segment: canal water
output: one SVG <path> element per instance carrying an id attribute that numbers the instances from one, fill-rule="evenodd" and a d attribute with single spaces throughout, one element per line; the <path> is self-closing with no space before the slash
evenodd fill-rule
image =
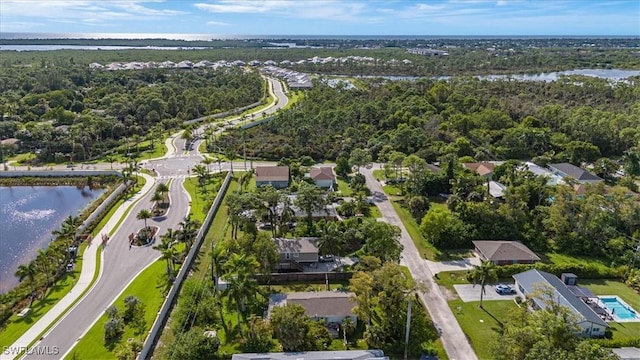
<path id="1" fill-rule="evenodd" d="M 18 284 L 18 279 L 13 275 L 20 264 L 26 263 L 35 258 L 38 250 L 47 247 L 53 236 L 51 232 L 59 227 L 66 217 L 70 215 L 77 216 L 81 210 L 93 200 L 99 197 L 105 190 L 101 189 L 93 190 L 86 188 L 81 189 L 74 186 L 14 186 L 12 187 L 0 187 L 0 294 L 6 292 Z"/>

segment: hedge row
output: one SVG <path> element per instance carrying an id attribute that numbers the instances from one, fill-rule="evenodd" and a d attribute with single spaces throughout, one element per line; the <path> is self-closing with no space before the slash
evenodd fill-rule
<path id="1" fill-rule="evenodd" d="M 588 340 L 591 342 L 600 345 L 601 347 L 608 348 L 632 347 L 640 347 L 640 337 L 636 338 L 628 339 L 619 339 L 615 340 L 611 339 L 598 339 Z"/>
<path id="2" fill-rule="evenodd" d="M 601 265 L 569 264 L 551 264 L 539 262 L 535 264 L 516 264 L 496 267 L 496 273 L 499 278 L 508 278 L 518 273 L 532 269 L 536 269 L 550 273 L 559 276 L 563 273 L 574 273 L 580 278 L 603 279 L 618 279 L 622 277 L 619 270 Z"/>

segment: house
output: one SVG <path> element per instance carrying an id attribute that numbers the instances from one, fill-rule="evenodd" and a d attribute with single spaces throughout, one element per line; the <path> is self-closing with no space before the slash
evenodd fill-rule
<path id="1" fill-rule="evenodd" d="M 594 308 L 581 299 L 596 298 L 588 289 L 576 285 L 576 276 L 572 274 L 563 274 L 563 281 L 552 274 L 534 269 L 514 275 L 513 276 L 517 293 L 524 298 L 532 300 L 534 308 L 544 309 L 547 305 L 544 299 L 530 295 L 535 291 L 546 285 L 553 290 L 553 300 L 561 305 L 566 307 L 577 316 L 577 324 L 581 329 L 581 335 L 588 337 L 600 337 L 605 335 L 605 331 L 608 325 L 602 318 L 603 314 L 598 314 Z"/>
<path id="2" fill-rule="evenodd" d="M 310 169 L 310 177 L 314 182 L 317 187 L 324 188 L 328 188 L 326 189 L 332 188 L 336 180 L 336 177 L 333 171 L 333 167 L 321 167 L 317 168 Z"/>
<path id="3" fill-rule="evenodd" d="M 274 307 L 281 306 L 285 306 L 288 304 L 297 304 L 302 306 L 305 310 L 306 315 L 315 320 L 323 320 L 326 325 L 335 324 L 341 324 L 345 318 L 350 318 L 354 325 L 357 323 L 357 317 L 352 310 L 355 304 L 351 299 L 354 294 L 350 292 L 332 291 L 316 291 L 312 292 L 305 292 L 283 293 L 271 294 L 268 309 L 268 318 Z"/>
<path id="4" fill-rule="evenodd" d="M 312 220 L 317 221 L 321 219 L 324 219 L 328 221 L 335 221 L 338 217 L 336 206 L 332 204 L 326 204 L 323 209 L 314 209 L 311 214 Z M 297 219 L 306 219 L 307 215 L 307 212 L 295 205 L 297 195 L 287 195 L 289 205 L 288 208 L 290 211 L 292 216 Z M 279 202 L 275 210 L 279 216 L 283 216 L 285 209 L 285 205 L 283 202 Z"/>
<path id="5" fill-rule="evenodd" d="M 438 166 L 434 164 L 428 163 L 425 166 L 426 169 L 434 173 L 438 173 L 442 171 L 442 169 Z"/>
<path id="6" fill-rule="evenodd" d="M 563 178 L 569 177 L 575 179 L 579 183 L 583 184 L 590 183 L 597 183 L 603 181 L 603 179 L 580 168 L 574 165 L 567 163 L 558 163 L 556 164 L 550 164 L 549 167 L 552 173 L 559 176 Z"/>
<path id="7" fill-rule="evenodd" d="M 287 188 L 289 184 L 289 166 L 257 166 L 255 170 L 256 187 L 260 187 L 266 185 L 270 185 L 277 189 Z"/>
<path id="8" fill-rule="evenodd" d="M 541 260 L 539 257 L 525 245 L 518 241 L 488 240 L 483 241 L 473 241 L 476 253 L 480 256 L 481 260 L 485 261 L 489 261 L 496 265 L 525 264 L 531 264 Z"/>
<path id="9" fill-rule="evenodd" d="M 275 242 L 277 250 L 280 255 L 280 261 L 279 268 L 280 270 L 287 269 L 292 264 L 316 263 L 319 259 L 319 250 L 316 244 L 317 238 L 311 237 L 302 237 L 298 238 L 289 239 L 285 238 L 274 238 L 273 241 Z"/>
<path id="10" fill-rule="evenodd" d="M 325 360 L 329 359 L 352 360 L 389 360 L 389 357 L 385 356 L 383 350 L 340 350 L 338 351 L 311 351 L 303 352 L 281 353 L 255 353 L 233 354 L 231 359 L 234 360 Z"/>
<path id="11" fill-rule="evenodd" d="M 493 174 L 493 171 L 496 165 L 495 163 L 483 162 L 479 162 L 481 163 L 463 163 L 463 166 L 468 169 L 475 172 L 480 175 L 484 177 L 490 178 Z"/>

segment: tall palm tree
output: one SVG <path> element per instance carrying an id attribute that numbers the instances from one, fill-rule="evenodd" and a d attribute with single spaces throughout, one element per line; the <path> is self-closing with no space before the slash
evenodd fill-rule
<path id="1" fill-rule="evenodd" d="M 157 191 L 156 190 L 150 200 L 153 202 L 154 202 L 154 208 L 157 210 L 159 210 L 159 205 L 160 203 L 164 198 L 160 192 Z"/>
<path id="2" fill-rule="evenodd" d="M 215 291 L 217 291 L 217 282 L 221 275 L 222 275 L 223 267 L 227 255 L 227 251 L 221 242 L 216 242 L 209 254 L 211 258 L 211 275 L 214 286 Z"/>
<path id="3" fill-rule="evenodd" d="M 190 215 L 187 215 L 180 224 L 181 229 L 178 235 L 180 240 L 186 244 L 185 252 L 188 252 L 192 245 L 196 237 L 201 224 L 198 220 L 192 220 Z"/>
<path id="4" fill-rule="evenodd" d="M 320 251 L 320 254 L 324 255 L 331 254 L 339 254 L 341 246 L 340 242 L 342 238 L 342 232 L 339 230 L 337 222 L 324 222 L 322 228 L 320 237 L 317 244 Z"/>
<path id="5" fill-rule="evenodd" d="M 55 264 L 55 258 L 48 249 L 39 249 L 38 254 L 35 261 L 35 265 L 37 266 L 39 272 L 45 275 L 45 286 L 44 293 L 46 293 L 52 282 L 51 277 L 51 265 Z"/>
<path id="6" fill-rule="evenodd" d="M 197 175 L 198 181 L 202 189 L 202 193 L 204 194 L 206 189 L 206 183 L 209 175 L 207 169 L 202 165 L 198 164 L 193 167 L 193 173 Z"/>
<path id="7" fill-rule="evenodd" d="M 53 230 L 52 234 L 58 238 L 73 238 L 75 234 L 77 229 L 81 223 L 79 217 L 71 215 L 69 215 L 62 223 L 59 229 Z"/>
<path id="8" fill-rule="evenodd" d="M 31 292 L 30 299 L 30 303 L 29 307 L 31 307 L 35 299 L 35 276 L 37 272 L 36 266 L 33 261 L 27 264 L 23 264 L 19 266 L 15 274 L 19 279 L 20 283 L 27 278 Z"/>
<path id="9" fill-rule="evenodd" d="M 246 303 L 247 299 L 255 295 L 257 288 L 257 283 L 253 277 L 256 273 L 256 269 L 260 266 L 254 255 L 238 254 L 232 254 L 225 264 L 224 268 L 229 276 L 229 287 L 227 291 L 229 297 L 234 300 L 238 314 L 238 323 L 240 323 L 240 314 L 245 312 Z"/>
<path id="10" fill-rule="evenodd" d="M 155 191 L 161 194 L 163 198 L 163 200 L 167 198 L 166 197 L 165 195 L 169 192 L 169 186 L 165 183 L 160 182 L 160 183 L 157 184 L 156 189 Z"/>
<path id="11" fill-rule="evenodd" d="M 497 281 L 497 276 L 494 264 L 489 261 L 485 261 L 478 266 L 474 266 L 474 269 L 470 271 L 467 275 L 467 280 L 476 285 L 480 285 L 481 290 L 480 297 L 480 303 L 479 307 L 483 309 L 483 296 L 485 293 L 485 287 L 487 283 L 493 282 Z"/>
<path id="12" fill-rule="evenodd" d="M 151 218 L 153 216 L 151 212 L 147 209 L 141 209 L 136 216 L 136 219 L 140 220 L 144 220 L 145 228 L 148 228 L 147 223 L 147 219 Z"/>
<path id="13" fill-rule="evenodd" d="M 233 168 L 233 159 L 234 161 L 237 157 L 237 154 L 233 148 L 228 148 L 225 155 L 228 159 L 230 163 L 230 171 L 233 176 L 234 171 Z"/>
<path id="14" fill-rule="evenodd" d="M 175 262 L 177 258 L 177 253 L 173 246 L 175 238 L 175 233 L 170 227 L 166 233 L 160 236 L 161 242 L 157 245 L 153 246 L 153 249 L 161 251 L 161 258 L 167 261 L 167 274 L 170 281 L 173 281 L 174 268 Z"/>
<path id="15" fill-rule="evenodd" d="M 205 157 L 201 162 L 206 165 L 208 173 L 209 172 L 211 172 L 210 167 L 211 164 L 214 163 L 215 160 L 209 157 Z"/>

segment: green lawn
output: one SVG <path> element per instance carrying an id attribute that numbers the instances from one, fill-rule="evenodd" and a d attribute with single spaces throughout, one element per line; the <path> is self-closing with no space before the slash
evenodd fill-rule
<path id="1" fill-rule="evenodd" d="M 121 198 L 112 205 L 109 211 L 102 219 L 94 229 L 92 232 L 92 236 L 95 237 L 102 229 L 111 218 L 120 206 L 127 200 L 128 196 L 124 196 Z M 136 193 L 140 191 L 146 182 L 146 179 L 143 177 L 138 177 L 138 181 L 132 193 Z M 110 236 L 114 230 L 118 227 L 111 229 Z"/>
<path id="2" fill-rule="evenodd" d="M 602 259 L 594 257 L 580 256 L 573 256 L 564 254 L 554 253 L 547 253 L 542 256 L 542 260 L 548 262 L 559 265 L 570 265 L 568 264 L 580 265 L 595 266 L 599 268 L 605 272 L 609 267 Z"/>
<path id="3" fill-rule="evenodd" d="M 189 194 L 191 198 L 191 209 L 192 219 L 203 222 L 217 194 L 217 190 L 223 181 L 224 180 L 218 177 L 209 179 L 208 183 L 205 186 L 205 190 L 203 194 L 202 188 L 199 184 L 197 178 L 193 177 L 189 178 L 186 178 L 183 184 L 184 188 Z"/>
<path id="4" fill-rule="evenodd" d="M 4 160 L 8 163 L 12 162 L 16 162 L 19 164 L 25 161 L 27 161 L 37 156 L 33 153 L 29 152 L 29 153 L 16 154 L 16 155 L 7 158 Z"/>
<path id="5" fill-rule="evenodd" d="M 455 290 L 453 286 L 455 284 L 470 284 L 466 277 L 467 271 L 445 271 L 437 274 L 439 276 L 435 279 L 437 284 L 444 286 L 455 294 L 456 294 Z"/>
<path id="6" fill-rule="evenodd" d="M 585 286 L 597 295 L 616 295 L 623 299 L 625 302 L 637 311 L 640 311 L 640 294 L 639 294 L 620 281 L 600 279 L 579 279 L 578 281 L 580 286 Z M 640 338 L 640 322 L 627 322 L 623 323 L 608 323 L 610 324 L 614 340 L 620 340 L 636 338 Z"/>
<path id="7" fill-rule="evenodd" d="M 392 200 L 392 204 L 395 210 L 408 232 L 421 256 L 433 261 L 442 254 L 441 251 L 436 248 L 425 240 L 420 232 L 419 225 L 411 215 L 407 209 L 402 206 L 399 202 Z"/>
<path id="8" fill-rule="evenodd" d="M 289 91 L 291 92 L 287 93 L 288 101 L 287 105 L 286 105 L 279 111 L 283 111 L 286 110 L 290 108 L 304 97 L 304 93 L 301 91 Z"/>
<path id="9" fill-rule="evenodd" d="M 12 315 L 7 322 L 6 326 L 0 333 L 0 347 L 11 345 L 56 304 L 61 299 L 71 290 L 76 283 L 79 277 L 82 265 L 82 256 L 78 256 L 76 268 L 71 272 L 66 273 L 53 287 L 48 290 L 45 297 L 34 301 L 31 312 L 27 315 L 23 317 L 18 317 L 17 314 Z"/>
<path id="10" fill-rule="evenodd" d="M 469 339 L 474 350 L 480 359 L 491 359 L 490 348 L 489 346 L 494 340 L 503 323 L 507 321 L 509 311 L 518 307 L 514 301 L 509 300 L 501 301 L 487 301 L 483 302 L 484 310 L 479 308 L 479 302 L 471 302 L 465 303 L 460 300 L 449 301 L 449 305 L 463 331 Z"/>
<path id="11" fill-rule="evenodd" d="M 378 218 L 382 218 L 382 215 L 379 209 L 376 205 L 372 205 L 371 204 L 370 209 L 369 217 L 376 219 Z"/>
<path id="12" fill-rule="evenodd" d="M 341 196 L 349 196 L 353 195 L 353 192 L 349 186 L 349 183 L 343 179 L 339 178 L 337 180 L 338 187 L 338 191 L 339 191 Z"/>
<path id="13" fill-rule="evenodd" d="M 166 269 L 166 265 L 164 261 L 158 260 L 139 274 L 136 278 L 116 300 L 115 304 L 121 312 L 124 308 L 124 298 L 130 295 L 136 296 L 141 299 L 145 306 L 146 331 L 142 334 L 146 335 L 148 331 L 151 327 L 164 300 L 162 293 L 165 284 L 159 280 Z M 75 353 L 79 358 L 86 359 L 111 359 L 115 358 L 112 350 L 115 345 L 112 346 L 106 345 L 103 339 L 104 333 L 104 323 L 108 318 L 103 314 L 100 318 L 84 336 L 80 340 L 73 349 L 67 359 L 72 359 Z M 127 341 L 128 338 L 136 338 L 141 341 L 145 340 L 140 336 L 136 336 L 133 329 L 126 327 L 125 331 L 120 341 Z"/>

